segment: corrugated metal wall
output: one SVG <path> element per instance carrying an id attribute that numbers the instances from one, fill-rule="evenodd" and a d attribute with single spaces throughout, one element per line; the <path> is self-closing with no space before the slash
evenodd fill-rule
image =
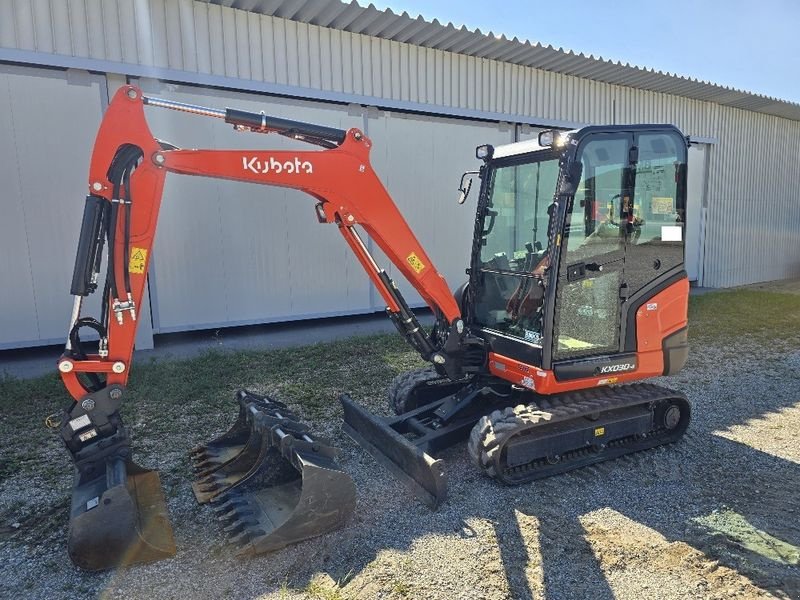
<path id="1" fill-rule="evenodd" d="M 311 25 L 192 0 L 39 0 L 7 0 L 0 4 L 0 46 L 135 66 L 137 74 L 148 68 L 265 83 L 418 104 L 459 109 L 506 114 L 511 122 L 516 115 L 576 123 L 607 123 L 613 121 L 651 120 L 655 115 L 667 115 L 694 136 L 713 136 L 717 105 L 668 95 L 645 92 L 488 59 L 483 59 Z"/>
<path id="2" fill-rule="evenodd" d="M 723 287 L 753 282 L 800 276 L 800 122 L 729 108 L 721 109 L 718 135 L 720 143 L 711 149 L 705 252 L 705 283 L 710 286 Z"/>
<path id="3" fill-rule="evenodd" d="M 415 115 L 407 122 L 395 113 L 355 112 L 347 103 L 524 123 L 672 122 L 689 135 L 718 139 L 710 146 L 703 274 L 703 285 L 728 286 L 800 274 L 800 167 L 800 123 L 702 101 L 597 82 L 498 61 L 471 57 L 247 12 L 191 0 L 1 0 L 0 5 L 0 59 L 65 66 L 197 84 L 338 101 L 340 105 L 285 101 L 240 93 L 190 89 L 167 90 L 165 95 L 210 96 L 210 103 L 266 107 L 278 113 L 336 124 L 361 124 L 376 141 L 374 163 L 411 222 L 455 286 L 463 276 L 465 238 L 450 233 L 467 225 L 469 209 L 449 213 L 455 181 L 461 171 L 473 165 L 472 148 L 478 142 L 500 142 L 512 139 L 513 127 Z M 263 268 L 279 276 L 286 263 L 237 262 L 231 257 L 264 253 L 295 260 L 293 291 L 309 288 L 305 273 L 323 272 L 330 257 L 326 232 L 320 232 L 319 248 L 303 250 L 293 245 L 298 233 L 290 224 L 284 237 L 258 237 L 257 218 L 244 224 L 238 215 L 246 213 L 304 227 L 310 207 L 283 191 L 261 204 L 248 188 L 241 213 L 226 211 L 228 191 L 199 181 L 170 183 L 161 231 L 169 229 L 172 241 L 158 238 L 163 262 L 156 262 L 154 276 L 158 326 L 170 330 L 238 322 L 251 322 L 325 313 L 326 303 L 275 293 L 264 280 L 255 282 L 259 298 L 238 298 L 235 286 L 241 275 Z M 181 233 L 176 215 L 192 198 L 217 216 L 215 242 L 189 256 L 191 233 Z M 330 286 L 335 312 L 355 312 L 376 307 L 368 287 L 343 256 L 347 272 L 345 287 Z M 209 132 L 154 113 L 153 130 L 212 145 L 250 144 L 249 140 Z M 208 284 L 180 268 L 204 254 L 225 277 L 225 291 L 191 288 Z M 208 314 L 186 312 L 193 294 L 207 295 L 218 308 Z M 83 190 L 84 168 L 71 171 L 81 184 L 58 181 L 59 189 Z M 438 166 L 423 177 L 409 177 L 408 163 Z M 50 146 L 60 156 L 87 157 L 74 143 L 68 148 Z M 225 240 L 231 231 L 244 227 L 250 243 Z M 449 230 L 437 231 L 435 223 L 446 214 Z M 85 136 L 93 136 L 96 125 L 80 124 Z"/>

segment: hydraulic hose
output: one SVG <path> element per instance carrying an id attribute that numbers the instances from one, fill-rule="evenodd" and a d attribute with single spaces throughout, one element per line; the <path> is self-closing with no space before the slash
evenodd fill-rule
<path id="1" fill-rule="evenodd" d="M 126 295 L 131 295 L 131 287 L 129 265 L 128 258 L 130 254 L 129 246 L 130 242 L 131 211 L 132 209 L 130 187 L 130 175 L 136 163 L 130 163 L 125 171 L 123 175 L 124 196 L 124 237 L 123 241 L 124 245 L 123 263 L 124 267 L 124 283 Z"/>

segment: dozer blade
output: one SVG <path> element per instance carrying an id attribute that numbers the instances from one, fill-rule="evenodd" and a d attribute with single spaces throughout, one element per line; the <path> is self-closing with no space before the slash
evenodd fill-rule
<path id="1" fill-rule="evenodd" d="M 430 406 L 422 407 L 397 418 L 383 419 L 372 414 L 356 403 L 345 393 L 340 398 L 344 411 L 344 419 L 343 430 L 355 441 L 363 447 L 380 463 L 391 471 L 414 494 L 430 508 L 435 509 L 445 501 L 447 496 L 447 482 L 443 461 L 435 459 L 405 437 L 394 428 L 394 424 L 405 426 L 414 419 L 414 414 L 430 411 Z"/>
<path id="2" fill-rule="evenodd" d="M 213 502 L 217 516 L 222 522 L 233 543 L 239 547 L 238 554 L 257 554 L 276 550 L 289 544 L 320 535 L 341 526 L 355 509 L 355 487 L 351 478 L 338 467 L 334 459 L 338 451 L 312 435 L 281 402 L 240 390 L 236 395 L 239 406 L 239 415 L 233 427 L 225 434 L 206 445 L 194 450 L 191 455 L 199 478 L 192 486 L 199 503 Z"/>
<path id="3" fill-rule="evenodd" d="M 140 467 L 131 461 L 114 458 L 106 462 L 106 470 L 94 479 L 82 482 L 78 472 L 73 491 L 68 543 L 68 551 L 71 559 L 77 566 L 90 571 L 101 570 L 138 563 L 151 562 L 174 556 L 176 548 L 158 473 Z"/>

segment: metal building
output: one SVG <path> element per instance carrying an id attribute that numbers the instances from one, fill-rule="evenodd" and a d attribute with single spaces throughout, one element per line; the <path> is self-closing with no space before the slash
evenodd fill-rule
<path id="1" fill-rule="evenodd" d="M 63 342 L 69 315 L 68 291 L 93 138 L 111 93 L 127 81 L 135 81 L 153 95 L 217 107 L 234 106 L 339 127 L 360 126 L 374 141 L 373 164 L 436 264 L 455 288 L 464 279 L 474 215 L 471 208 L 454 203 L 459 174 L 475 165 L 474 146 L 526 139 L 545 127 L 571 127 L 588 123 L 673 122 L 692 138 L 686 263 L 692 279 L 705 286 L 723 287 L 800 275 L 800 105 L 680 77 L 412 17 L 333 0 L 0 0 L 0 249 L 0 349 Z M 147 348 L 155 333 L 378 311 L 384 306 L 333 227 L 316 224 L 311 199 L 297 192 L 175 176 L 168 179 L 149 280 L 150 319 L 143 318 L 138 345 Z M 215 122 L 166 111 L 147 112 L 155 135 L 185 147 L 291 147 L 287 140 L 237 134 Z"/>

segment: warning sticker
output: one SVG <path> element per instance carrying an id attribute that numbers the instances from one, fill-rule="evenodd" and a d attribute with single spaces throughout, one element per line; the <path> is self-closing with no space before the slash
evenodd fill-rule
<path id="1" fill-rule="evenodd" d="M 143 274 L 145 271 L 145 267 L 147 255 L 147 249 L 135 247 L 132 247 L 130 251 L 129 272 L 133 274 Z"/>
<path id="2" fill-rule="evenodd" d="M 652 197 L 651 204 L 651 212 L 655 215 L 668 215 L 673 213 L 673 197 Z"/>
<path id="3" fill-rule="evenodd" d="M 426 267 L 413 251 L 406 259 L 412 268 L 416 273 L 419 273 Z"/>

